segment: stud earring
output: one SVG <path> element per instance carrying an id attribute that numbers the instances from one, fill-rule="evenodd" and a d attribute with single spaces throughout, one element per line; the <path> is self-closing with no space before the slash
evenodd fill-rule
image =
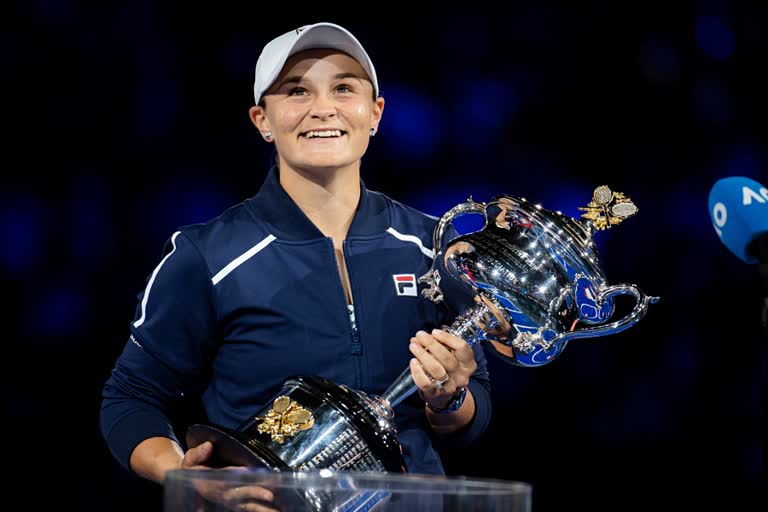
<path id="1" fill-rule="evenodd" d="M 370 136 L 371 137 L 375 136 L 375 128 L 373 127 L 371 127 L 369 132 Z"/>
<path id="2" fill-rule="evenodd" d="M 272 132 L 270 131 L 266 131 L 263 136 L 266 141 L 271 141 L 272 137 Z"/>

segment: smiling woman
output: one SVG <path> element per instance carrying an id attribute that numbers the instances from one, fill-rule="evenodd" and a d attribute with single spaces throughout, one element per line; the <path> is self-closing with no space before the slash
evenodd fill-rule
<path id="1" fill-rule="evenodd" d="M 370 135 L 377 130 L 384 107 L 384 99 L 380 97 L 370 100 L 374 95 L 374 88 L 370 78 L 360 64 L 348 54 L 332 49 L 312 49 L 296 53 L 288 59 L 274 84 L 257 100 L 260 104 L 251 108 L 250 114 L 254 124 L 263 135 L 270 134 L 269 141 L 276 143 L 282 179 L 294 180 L 290 175 L 300 172 L 312 175 L 319 169 L 333 169 L 340 177 L 359 174 L 360 160 L 368 146 Z M 322 172 L 315 178 L 322 179 Z"/>
<path id="2" fill-rule="evenodd" d="M 179 401 L 201 399 L 206 421 L 234 431 L 253 420 L 253 415 L 271 403 L 289 376 L 315 375 L 370 395 L 381 395 L 408 364 L 419 392 L 398 406 L 395 422 L 405 466 L 410 473 L 445 473 L 432 439 L 446 436 L 453 443 L 473 442 L 486 428 L 490 418 L 490 385 L 483 351 L 440 329 L 456 315 L 415 293 L 415 277 L 430 269 L 434 252 L 430 248 L 436 219 L 378 193 L 367 190 L 360 176 L 361 160 L 382 120 L 384 105 L 373 64 L 358 40 L 338 24 L 318 23 L 287 32 L 266 45 L 257 62 L 250 118 L 267 143 L 276 145 L 277 161 L 256 195 L 203 224 L 182 227 L 168 238 L 165 253 L 147 279 L 124 350 L 104 388 L 101 416 L 101 430 L 115 457 L 129 470 L 161 484 L 170 469 L 215 466 L 217 447 L 208 442 L 190 448 L 176 438 L 179 426 L 172 419 Z"/>

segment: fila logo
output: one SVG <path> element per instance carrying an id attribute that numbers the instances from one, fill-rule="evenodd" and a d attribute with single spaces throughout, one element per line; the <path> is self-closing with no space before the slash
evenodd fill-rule
<path id="1" fill-rule="evenodd" d="M 415 274 L 393 274 L 393 278 L 398 296 L 417 296 L 417 290 Z"/>

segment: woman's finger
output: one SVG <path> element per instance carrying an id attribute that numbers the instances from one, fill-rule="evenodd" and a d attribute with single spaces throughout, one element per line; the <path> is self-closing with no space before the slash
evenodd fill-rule
<path id="1" fill-rule="evenodd" d="M 268 502 L 274 501 L 274 494 L 269 489 L 255 485 L 244 485 L 230 489 L 223 493 L 222 498 L 228 501 L 253 499 Z"/>
<path id="2" fill-rule="evenodd" d="M 452 373 L 458 367 L 459 363 L 452 351 L 438 340 L 434 337 L 423 331 L 419 331 L 416 335 L 416 339 L 419 345 L 428 351 L 440 364 L 448 373 Z M 435 379 L 439 376 L 435 375 Z"/>
<path id="3" fill-rule="evenodd" d="M 277 509 L 263 504 L 251 502 L 247 502 L 239 504 L 235 510 L 239 512 L 281 512 Z"/>
<path id="4" fill-rule="evenodd" d="M 222 493 L 218 502 L 225 505 L 228 510 L 237 511 L 270 512 L 277 512 L 276 508 L 270 506 L 274 499 L 274 495 L 272 491 L 264 487 L 246 484 L 231 488 Z"/>
<path id="5" fill-rule="evenodd" d="M 473 363 L 475 359 L 473 350 L 466 341 L 446 331 L 439 329 L 435 329 L 431 332 L 433 337 L 442 344 L 450 349 L 454 357 L 462 364 L 469 364 Z"/>
<path id="6" fill-rule="evenodd" d="M 184 455 L 181 466 L 183 468 L 191 468 L 195 466 L 199 466 L 209 459 L 213 451 L 213 445 L 209 440 L 197 446 L 188 450 Z"/>
<path id="7" fill-rule="evenodd" d="M 434 393 L 434 384 L 425 371 L 418 359 L 413 358 L 410 362 L 410 367 L 412 376 L 417 387 L 423 392 Z"/>
<path id="8" fill-rule="evenodd" d="M 435 381 L 444 381 L 449 374 L 445 368 L 432 354 L 416 343 L 412 343 L 409 347 L 412 354 L 417 358 L 428 378 L 430 381 L 433 386 Z"/>

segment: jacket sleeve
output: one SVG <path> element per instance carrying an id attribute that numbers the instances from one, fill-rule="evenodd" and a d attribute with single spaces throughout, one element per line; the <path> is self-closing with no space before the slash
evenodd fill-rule
<path id="1" fill-rule="evenodd" d="M 164 256 L 149 278 L 144 291 L 140 294 L 135 316 L 130 327 L 130 336 L 103 389 L 100 417 L 101 432 L 111 452 L 122 465 L 129 470 L 130 455 L 138 444 L 151 437 L 166 437 L 176 440 L 171 418 L 185 393 L 199 389 L 200 380 L 204 376 L 216 343 L 216 314 L 212 298 L 212 282 L 207 266 L 194 244 L 182 232 L 175 232 L 165 245 Z"/>

